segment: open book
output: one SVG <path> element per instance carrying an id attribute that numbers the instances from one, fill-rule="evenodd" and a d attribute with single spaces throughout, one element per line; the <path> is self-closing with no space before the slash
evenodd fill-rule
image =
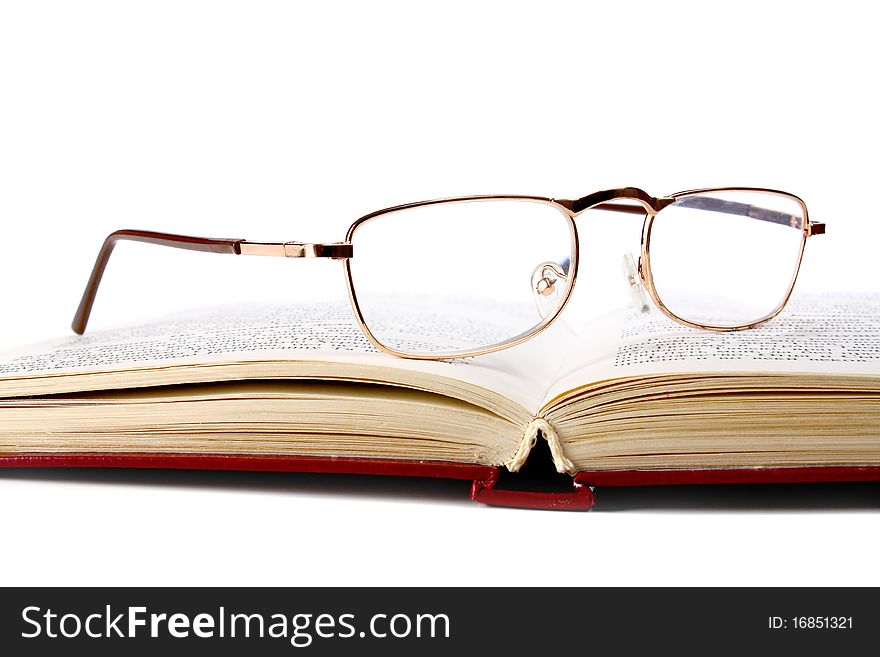
<path id="1" fill-rule="evenodd" d="M 377 352 L 360 334 L 346 305 L 248 306 L 209 309 L 146 325 L 70 337 L 20 350 L 0 358 L 0 464 L 234 468 L 418 474 L 472 478 L 477 500 L 532 506 L 590 506 L 590 485 L 700 481 L 790 481 L 876 478 L 880 467 L 880 296 L 836 295 L 795 299 L 780 317 L 761 327 L 745 332 L 715 333 L 685 328 L 658 314 L 625 310 L 605 316 L 579 331 L 567 326 L 518 347 L 476 358 L 435 362 L 400 359 Z M 572 476 L 575 487 L 563 495 L 494 490 L 500 468 L 515 472 L 526 464 L 536 441 L 546 441 L 556 470 Z M 473 329 L 491 331 L 492 314 L 472 319 Z M 402 311 L 398 330 L 414 324 Z M 408 337 L 415 344 L 428 338 L 415 334 Z"/>

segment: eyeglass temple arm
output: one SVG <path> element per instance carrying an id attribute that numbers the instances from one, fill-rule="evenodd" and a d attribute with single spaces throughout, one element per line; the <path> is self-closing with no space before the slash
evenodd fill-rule
<path id="1" fill-rule="evenodd" d="M 677 198 L 674 202 L 676 206 L 749 217 L 754 219 L 788 226 L 800 229 L 804 229 L 802 217 L 764 208 L 750 204 L 728 201 L 707 196 L 694 195 Z M 595 209 L 644 215 L 645 211 L 642 206 L 610 202 L 597 205 Z M 812 222 L 808 226 L 810 235 L 825 234 L 825 224 Z"/>
<path id="2" fill-rule="evenodd" d="M 304 258 L 309 257 L 350 258 L 353 254 L 351 244 L 344 243 L 317 244 L 293 242 L 251 242 L 241 239 L 226 239 L 206 238 L 137 230 L 120 230 L 109 235 L 105 240 L 100 250 L 72 323 L 72 329 L 79 335 L 85 331 L 100 284 L 110 257 L 118 241 L 134 241 L 187 250 L 238 255 L 253 255 Z"/>

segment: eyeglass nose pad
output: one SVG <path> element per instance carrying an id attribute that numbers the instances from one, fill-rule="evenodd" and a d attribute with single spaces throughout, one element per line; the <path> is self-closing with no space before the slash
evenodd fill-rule
<path id="1" fill-rule="evenodd" d="M 629 294 L 634 308 L 641 313 L 647 313 L 650 309 L 641 280 L 639 276 L 633 255 L 628 252 L 623 255 L 622 259 L 623 271 L 626 281 Z"/>
<path id="2" fill-rule="evenodd" d="M 540 264 L 534 269 L 531 278 L 531 285 L 535 303 L 539 316 L 543 319 L 555 312 L 566 296 L 569 282 L 569 278 L 563 267 L 557 263 L 548 261 Z"/>

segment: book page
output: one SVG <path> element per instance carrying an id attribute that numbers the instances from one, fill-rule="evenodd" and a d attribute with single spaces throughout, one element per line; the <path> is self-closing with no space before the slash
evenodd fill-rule
<path id="1" fill-rule="evenodd" d="M 577 364 L 561 372 L 547 394 L 545 404 L 565 393 L 601 381 L 625 377 L 707 372 L 777 373 L 817 373 L 880 376 L 880 295 L 836 293 L 804 296 L 791 300 L 780 315 L 763 325 L 743 331 L 719 332 L 689 328 L 672 321 L 654 309 L 646 314 L 627 309 L 600 318 L 582 331 L 570 361 Z"/>
<path id="2" fill-rule="evenodd" d="M 377 379 L 394 378 L 394 372 L 425 373 L 480 387 L 509 399 L 531 415 L 535 412 L 559 363 L 559 339 L 537 340 L 481 357 L 443 361 L 421 361 L 390 356 L 373 347 L 357 326 L 349 305 L 342 303 L 315 303 L 285 306 L 254 304 L 204 309 L 146 324 L 68 337 L 18 350 L 0 357 L 0 395 L 16 394 L 16 380 L 57 379 L 61 376 L 195 365 L 206 367 L 231 362 L 243 363 L 318 362 L 335 364 L 335 369 L 325 370 L 351 379 L 351 366 L 358 365 L 359 376 L 369 371 L 386 372 Z M 476 318 L 471 307 L 466 322 L 458 323 L 449 319 L 426 332 L 418 308 L 399 312 L 395 327 L 413 349 L 428 350 L 438 341 L 459 342 L 490 340 L 504 332 L 491 308 Z M 412 376 L 395 379 L 400 382 L 411 381 Z M 453 318 L 454 308 L 443 316 Z"/>

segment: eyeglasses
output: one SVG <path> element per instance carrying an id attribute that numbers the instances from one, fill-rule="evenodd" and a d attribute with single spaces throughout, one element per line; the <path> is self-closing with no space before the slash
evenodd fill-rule
<path id="1" fill-rule="evenodd" d="M 105 267 L 117 241 L 127 240 L 205 252 L 297 258 L 329 258 L 341 260 L 353 312 L 364 335 L 380 350 L 399 357 L 426 359 L 477 356 L 520 344 L 544 330 L 558 317 L 572 294 L 578 269 L 579 251 L 575 218 L 588 209 L 643 215 L 640 258 L 630 273 L 630 283 L 639 295 L 642 285 L 661 313 L 689 327 L 718 331 L 749 329 L 768 321 L 781 311 L 791 295 L 800 266 L 807 237 L 825 233 L 825 224 L 810 222 L 804 201 L 792 194 L 759 188 L 726 188 L 691 190 L 657 198 L 635 187 L 596 192 L 576 200 L 506 195 L 471 196 L 410 203 L 377 211 L 355 220 L 340 243 L 254 242 L 238 239 L 212 239 L 134 230 L 120 230 L 105 238 L 71 327 L 76 333 L 84 332 Z"/>

